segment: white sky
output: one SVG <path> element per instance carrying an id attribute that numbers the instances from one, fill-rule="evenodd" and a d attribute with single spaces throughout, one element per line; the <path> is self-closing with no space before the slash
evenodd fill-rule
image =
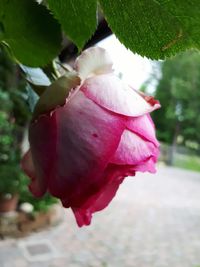
<path id="1" fill-rule="evenodd" d="M 120 73 L 120 71 L 123 75 L 122 77 L 124 81 L 132 86 L 136 89 L 140 89 L 141 85 L 146 81 L 152 72 L 152 65 L 151 61 L 136 54 L 133 54 L 130 50 L 126 49 L 124 45 L 122 45 L 114 35 L 112 35 L 97 44 L 99 46 L 106 49 L 110 55 L 114 63 L 113 67 L 116 73 Z"/>

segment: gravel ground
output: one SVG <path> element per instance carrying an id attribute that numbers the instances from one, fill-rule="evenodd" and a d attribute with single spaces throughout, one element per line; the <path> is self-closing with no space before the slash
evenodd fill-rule
<path id="1" fill-rule="evenodd" d="M 159 167 L 158 171 L 156 175 L 146 174 L 139 174 L 135 177 L 131 177 L 127 178 L 110 206 L 102 212 L 95 214 L 91 226 L 82 228 L 77 227 L 71 211 L 62 209 L 64 220 L 60 225 L 18 240 L 14 239 L 9 239 L 0 241 L 0 267 L 112 267 L 196 267 L 200 266 L 200 173 L 191 172 L 174 168 L 164 167 Z"/>

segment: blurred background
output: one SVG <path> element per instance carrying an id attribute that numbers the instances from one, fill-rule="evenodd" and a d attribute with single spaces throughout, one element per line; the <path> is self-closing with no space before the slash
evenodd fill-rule
<path id="1" fill-rule="evenodd" d="M 6 53 L 0 49 L 0 239 L 0 267 L 46 266 L 89 267 L 200 267 L 200 261 L 200 115 L 200 53 L 195 51 L 188 51 L 165 61 L 152 61 L 133 54 L 128 50 L 112 35 L 95 44 L 106 49 L 113 59 L 116 74 L 127 83 L 135 88 L 153 96 L 160 101 L 162 108 L 151 114 L 157 129 L 157 136 L 161 144 L 161 152 L 156 175 L 139 173 L 134 177 L 128 177 L 121 186 L 117 195 L 109 206 L 105 210 L 95 214 L 91 226 L 79 229 L 76 224 L 71 211 L 63 209 L 55 199 L 47 195 L 40 200 L 34 198 L 28 191 L 28 179 L 22 172 L 20 168 L 20 159 L 27 142 L 27 129 L 31 114 L 31 109 L 28 100 L 31 96 L 26 84 L 25 79 L 17 66 L 12 63 Z"/>

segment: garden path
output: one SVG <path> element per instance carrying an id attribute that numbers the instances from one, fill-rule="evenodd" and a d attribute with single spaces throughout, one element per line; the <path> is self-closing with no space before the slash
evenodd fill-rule
<path id="1" fill-rule="evenodd" d="M 195 267 L 200 266 L 200 173 L 192 172 L 174 168 L 164 167 L 159 167 L 156 175 L 146 174 L 139 174 L 135 177 L 127 178 L 125 182 L 121 187 L 116 197 L 109 207 L 103 211 L 94 215 L 93 221 L 91 226 L 78 229 L 76 225 L 72 214 L 69 210 L 64 212 L 64 220 L 60 225 L 18 240 L 12 239 L 8 239 L 0 242 L 0 267 L 119 267 Z"/>

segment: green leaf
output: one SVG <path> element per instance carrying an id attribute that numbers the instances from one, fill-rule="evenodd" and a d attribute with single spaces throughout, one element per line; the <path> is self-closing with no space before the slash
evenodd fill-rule
<path id="1" fill-rule="evenodd" d="M 50 62 L 58 53 L 60 48 L 61 40 L 61 34 L 60 27 L 58 23 L 44 6 L 37 3 L 33 0 L 0 0 L 0 20 L 4 33 L 2 37 L 2 30 L 1 33 L 1 41 L 8 46 L 11 52 L 16 59 L 18 61 L 26 65 L 37 67 L 39 66 L 43 66 Z"/>
<path id="2" fill-rule="evenodd" d="M 97 22 L 97 17 L 96 13 L 97 7 L 97 0 L 86 0 L 88 1 L 82 0 L 47 0 L 48 6 L 51 11 L 61 24 L 63 29 L 68 37 L 75 43 L 80 50 L 89 39 L 92 35 L 96 28 Z"/>
<path id="3" fill-rule="evenodd" d="M 30 84 L 27 83 L 26 87 L 28 99 L 29 109 L 30 107 L 31 112 L 33 112 L 36 104 L 38 102 L 39 98 L 38 94 L 36 94 L 36 93 L 32 88 L 30 85 Z"/>
<path id="4" fill-rule="evenodd" d="M 1 22 L 0 20 L 0 42 L 2 40 L 5 33 L 4 31 L 4 27 L 2 23 Z"/>
<path id="5" fill-rule="evenodd" d="M 133 0 L 126 0 L 122 1 L 110 0 L 99 0 L 105 16 L 112 30 L 123 44 L 134 52 L 152 59 L 163 59 L 168 56 L 174 55 L 178 52 L 191 48 L 196 48 L 200 49 L 200 0 Z"/>
<path id="6" fill-rule="evenodd" d="M 26 79 L 31 83 L 35 85 L 45 86 L 49 86 L 51 83 L 49 79 L 42 69 L 38 68 L 33 68 L 22 65 L 20 65 L 21 68 L 26 75 Z"/>
<path id="7" fill-rule="evenodd" d="M 20 65 L 21 68 L 25 74 L 26 77 L 25 77 L 27 81 L 34 91 L 39 95 L 41 95 L 51 83 L 51 82 L 47 76 L 42 69 L 38 68 L 33 68 L 25 66 L 21 64 Z"/>
<path id="8" fill-rule="evenodd" d="M 44 114 L 53 110 L 57 107 L 60 106 L 64 105 L 69 94 L 70 90 L 80 85 L 81 81 L 76 72 L 70 72 L 59 78 L 49 86 L 47 88 L 41 96 L 38 101 L 35 107 L 33 114 L 33 121 L 35 118 L 36 120 L 39 115 Z"/>

